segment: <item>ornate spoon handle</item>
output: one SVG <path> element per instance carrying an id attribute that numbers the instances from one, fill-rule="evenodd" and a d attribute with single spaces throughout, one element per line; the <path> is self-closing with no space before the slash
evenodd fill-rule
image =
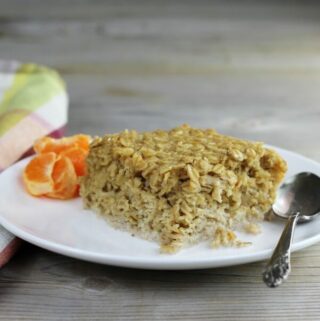
<path id="1" fill-rule="evenodd" d="M 263 280 L 267 286 L 272 287 L 276 287 L 280 285 L 283 280 L 287 279 L 291 269 L 290 262 L 290 249 L 294 231 L 297 222 L 300 214 L 301 213 L 297 212 L 289 217 L 288 220 L 276 247 L 271 258 L 268 263 L 263 274 Z"/>

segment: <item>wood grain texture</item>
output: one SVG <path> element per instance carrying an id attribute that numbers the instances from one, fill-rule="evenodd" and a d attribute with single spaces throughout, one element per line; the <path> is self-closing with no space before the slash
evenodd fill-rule
<path id="1" fill-rule="evenodd" d="M 198 127 L 214 127 L 224 133 L 262 141 L 296 151 L 320 161 L 320 7 L 318 2 L 286 1 L 227 1 L 96 1 L 0 0 L 0 57 L 47 64 L 59 70 L 66 80 L 70 94 L 70 120 L 69 133 L 84 132 L 95 134 L 117 131 L 126 128 L 152 129 L 161 127 L 168 128 L 186 122 Z M 320 320 L 320 306 L 317 299 L 320 294 L 320 245 L 316 245 L 293 255 L 293 270 L 288 282 L 278 289 L 268 289 L 261 283 L 261 272 L 265 262 L 225 268 L 193 271 L 152 271 L 132 270 L 87 263 L 54 254 L 26 244 L 9 264 L 0 271 L 0 320 L 226 320 Z"/>

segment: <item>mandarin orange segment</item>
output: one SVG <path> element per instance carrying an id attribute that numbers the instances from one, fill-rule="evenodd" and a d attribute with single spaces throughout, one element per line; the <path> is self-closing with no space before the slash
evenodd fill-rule
<path id="1" fill-rule="evenodd" d="M 88 152 L 87 150 L 81 148 L 75 147 L 66 150 L 60 153 L 62 154 L 59 155 L 69 158 L 72 162 L 77 176 L 84 176 L 86 173 L 86 165 L 85 160 L 87 156 Z"/>
<path id="2" fill-rule="evenodd" d="M 82 134 L 78 134 L 73 136 L 61 138 L 62 139 L 56 139 L 49 137 L 44 137 L 37 140 L 34 144 L 34 149 L 36 153 L 41 153 L 54 152 L 58 154 L 59 154 L 64 151 L 71 148 L 77 147 L 81 148 L 85 150 L 89 150 L 90 140 L 91 142 L 91 137 L 87 135 Z"/>
<path id="3" fill-rule="evenodd" d="M 53 191 L 54 186 L 54 182 L 52 176 L 52 174 L 57 157 L 55 153 L 51 152 L 44 154 L 40 154 L 34 157 L 28 164 L 25 168 L 23 174 L 23 179 L 28 192 L 32 195 L 39 196 Z"/>
<path id="4" fill-rule="evenodd" d="M 54 187 L 52 192 L 46 193 L 46 196 L 53 198 L 64 199 L 69 199 L 77 195 L 78 187 L 77 176 L 72 162 L 69 158 L 61 156 L 56 162 L 54 166 L 52 174 L 52 178 L 54 182 Z"/>

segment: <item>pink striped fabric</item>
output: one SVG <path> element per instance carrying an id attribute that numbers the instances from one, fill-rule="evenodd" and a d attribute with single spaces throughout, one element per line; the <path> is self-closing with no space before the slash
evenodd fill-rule
<path id="1" fill-rule="evenodd" d="M 18 62 L 0 61 L 0 172 L 22 158 L 33 154 L 32 147 L 35 139 L 47 135 L 57 138 L 63 135 L 67 119 L 68 99 L 63 82 L 57 73 L 50 69 L 44 67 L 31 64 L 22 64 Z M 0 224 L 0 267 L 7 263 L 17 250 L 22 241 L 7 231 Z"/>

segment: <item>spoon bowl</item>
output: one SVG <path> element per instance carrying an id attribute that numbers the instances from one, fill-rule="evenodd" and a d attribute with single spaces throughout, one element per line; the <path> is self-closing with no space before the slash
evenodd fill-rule
<path id="1" fill-rule="evenodd" d="M 272 208 L 274 214 L 282 218 L 288 219 L 289 216 L 295 213 L 299 212 L 300 214 L 298 219 L 298 223 L 301 223 L 309 221 L 320 214 L 320 177 L 312 173 L 307 172 L 303 172 L 291 177 L 284 182 L 279 189 L 277 195 L 276 200 Z"/>

